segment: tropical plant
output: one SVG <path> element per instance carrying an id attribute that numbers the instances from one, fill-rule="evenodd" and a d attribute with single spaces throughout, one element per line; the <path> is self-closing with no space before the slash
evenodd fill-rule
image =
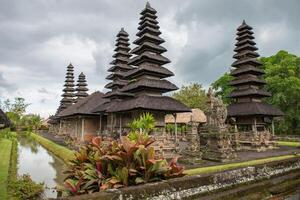
<path id="1" fill-rule="evenodd" d="M 9 186 L 10 187 L 13 194 L 12 195 L 17 199 L 24 199 L 29 200 L 42 199 L 42 195 L 44 191 L 44 184 L 42 183 L 35 183 L 28 174 L 24 174 L 16 180 L 11 182 Z"/>
<path id="2" fill-rule="evenodd" d="M 137 119 L 135 119 L 128 125 L 131 131 L 131 133 L 135 133 L 137 132 L 141 133 L 148 134 L 152 131 L 154 130 L 155 126 L 155 120 L 152 114 L 148 113 L 144 113 Z"/>
<path id="3" fill-rule="evenodd" d="M 69 169 L 66 173 L 68 174 L 65 181 L 65 185 L 68 192 L 73 195 L 95 192 L 111 188 L 118 188 L 126 186 L 134 185 L 171 178 L 183 176 L 183 167 L 176 165 L 177 158 L 174 158 L 169 164 L 165 159 L 157 157 L 153 146 L 149 146 L 154 142 L 154 139 L 146 134 L 137 132 L 133 132 L 132 135 L 135 135 L 133 140 L 127 136 L 123 136 L 120 142 L 113 141 L 108 144 L 105 144 L 100 137 L 94 137 L 90 143 L 82 147 L 79 151 L 75 153 L 75 159 L 71 161 Z"/>

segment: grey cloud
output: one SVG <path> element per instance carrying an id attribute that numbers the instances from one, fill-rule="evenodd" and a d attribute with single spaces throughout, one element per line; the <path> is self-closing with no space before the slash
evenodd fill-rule
<path id="1" fill-rule="evenodd" d="M 76 77 L 82 70 L 86 75 L 90 90 L 102 90 L 106 82 L 107 69 L 112 58 L 115 36 L 121 27 L 125 27 L 130 36 L 130 41 L 135 40 L 136 36 L 139 13 L 145 6 L 145 1 L 129 0 L 92 0 L 88 1 L 76 0 L 47 1 L 33 0 L 23 1 L 11 0 L 0 0 L 0 66 L 6 66 L 4 69 L 0 68 L 0 88 L 7 90 L 17 90 L 16 94 L 29 89 L 35 90 L 37 103 L 43 103 L 46 93 L 52 91 L 53 99 L 46 102 L 54 112 L 58 103 L 63 85 L 66 67 L 70 61 L 75 67 Z M 216 0 L 191 0 L 187 1 L 177 0 L 150 0 L 150 4 L 158 10 L 158 20 L 163 30 L 162 36 L 167 42 L 163 45 L 170 50 L 165 54 L 174 62 L 167 66 L 176 72 L 175 77 L 171 79 L 179 86 L 191 82 L 198 82 L 207 86 L 225 72 L 229 70 L 232 59 L 234 45 L 235 31 L 244 18 L 254 29 L 259 53 L 263 56 L 268 56 L 283 48 L 296 54 L 300 54 L 300 36 L 300 25 L 298 21 L 300 17 L 300 2 L 296 0 L 283 1 L 279 0 L 264 1 L 260 0 L 228 0 L 224 1 Z M 270 41 L 265 41 L 260 36 L 268 30 Z M 176 38 L 177 34 L 182 34 L 182 37 Z M 39 110 L 37 105 L 33 109 Z"/>

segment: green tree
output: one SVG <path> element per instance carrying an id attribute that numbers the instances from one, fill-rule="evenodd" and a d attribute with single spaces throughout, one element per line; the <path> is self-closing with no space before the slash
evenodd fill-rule
<path id="1" fill-rule="evenodd" d="M 229 104 L 231 101 L 231 99 L 227 96 L 233 91 L 233 87 L 232 87 L 228 84 L 233 78 L 229 73 L 225 73 L 224 75 L 217 80 L 211 85 L 212 87 L 215 91 L 216 96 L 220 96 L 225 104 Z"/>
<path id="2" fill-rule="evenodd" d="M 281 109 L 285 114 L 283 120 L 276 124 L 276 132 L 283 134 L 300 134 L 300 58 L 295 55 L 291 54 L 286 51 L 281 50 L 276 54 L 272 56 L 268 57 L 263 57 L 260 59 L 263 63 L 263 67 L 265 70 L 265 75 L 264 77 L 267 83 L 266 89 L 272 93 L 272 97 L 266 98 L 267 102 Z M 227 77 L 230 76 L 226 73 L 212 84 L 213 88 L 218 91 L 220 96 L 225 99 L 229 92 L 232 88 L 228 84 L 231 79 Z"/>
<path id="3" fill-rule="evenodd" d="M 183 85 L 179 91 L 172 94 L 172 97 L 178 100 L 186 105 L 191 108 L 198 108 L 202 110 L 205 110 L 206 108 L 207 96 L 206 98 L 205 90 L 203 89 L 201 84 L 196 83 L 192 83 L 192 84 L 185 86 Z"/>

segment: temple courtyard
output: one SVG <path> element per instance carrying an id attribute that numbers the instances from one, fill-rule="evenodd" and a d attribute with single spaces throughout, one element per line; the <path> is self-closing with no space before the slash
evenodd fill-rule
<path id="1" fill-rule="evenodd" d="M 48 91 L 46 80 L 50 75 L 41 79 L 39 83 L 43 88 L 37 90 L 40 96 L 50 95 L 48 99 L 44 98 L 35 104 L 29 103 L 22 97 L 0 101 L 0 200 L 13 199 L 52 199 L 71 200 L 92 199 L 165 200 L 178 199 L 287 200 L 300 199 L 300 75 L 300 58 L 283 50 L 274 55 L 267 57 L 261 57 L 261 49 L 266 48 L 261 26 L 249 22 L 241 18 L 238 23 L 228 25 L 230 32 L 216 31 L 225 35 L 231 33 L 231 37 L 227 38 L 232 48 L 230 53 L 219 53 L 211 57 L 223 56 L 230 59 L 220 65 L 229 65 L 216 80 L 208 84 L 201 82 L 206 79 L 198 70 L 185 69 L 183 74 L 179 66 L 187 60 L 193 60 L 191 55 L 210 57 L 199 50 L 206 42 L 198 40 L 196 48 L 184 56 L 173 56 L 182 41 L 179 32 L 168 31 L 165 20 L 166 9 L 155 9 L 152 2 L 146 1 L 139 13 L 135 11 L 135 30 L 132 41 L 131 30 L 134 23 L 126 23 L 127 27 L 120 26 L 113 32 L 106 30 L 111 37 L 107 42 L 110 50 L 93 56 L 106 58 L 101 64 L 95 61 L 96 65 L 103 65 L 92 73 L 88 67 L 84 68 L 77 64 L 77 58 L 85 59 L 85 53 L 78 53 L 66 67 L 62 66 L 54 73 L 61 78 L 55 85 L 60 85 L 60 96 Z M 55 101 L 55 107 L 47 117 L 42 118 L 39 113 L 47 110 L 50 105 L 49 101 Z M 44 107 L 36 113 L 27 113 L 28 109 L 42 103 Z M 201 80 L 182 79 L 193 74 L 201 75 Z M 196 60 L 198 68 L 205 70 L 207 66 Z M 218 73 L 215 68 L 208 67 L 211 71 L 208 77 Z M 111 58 L 109 63 L 105 54 L 109 53 Z M 196 26 L 199 32 L 195 38 L 204 30 Z M 176 35 L 181 40 L 175 41 L 172 37 Z M 108 24 L 101 23 L 105 30 Z M 2 81 L 2 71 L 0 71 L 0 81 Z M 38 68 L 43 74 L 45 69 Z M 268 38 L 277 38 L 271 34 Z M 97 37 L 91 33 L 90 38 Z M 81 47 L 78 52 L 87 48 Z"/>

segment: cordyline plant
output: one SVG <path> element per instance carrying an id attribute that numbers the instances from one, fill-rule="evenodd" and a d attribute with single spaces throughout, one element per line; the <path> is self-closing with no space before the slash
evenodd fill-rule
<path id="1" fill-rule="evenodd" d="M 133 140 L 126 136 L 122 137 L 120 144 L 116 141 L 112 141 L 109 145 L 105 145 L 102 141 L 100 137 L 94 137 L 91 142 L 91 143 L 83 147 L 77 152 L 75 154 L 76 158 L 72 160 L 69 169 L 66 173 L 68 174 L 65 183 L 67 190 L 73 195 L 97 192 L 102 190 L 134 185 L 166 179 L 183 176 L 183 167 L 177 165 L 177 157 L 168 163 L 165 159 L 156 157 L 154 147 L 150 146 L 154 141 L 154 139 L 146 134 L 136 133 L 136 135 Z"/>

